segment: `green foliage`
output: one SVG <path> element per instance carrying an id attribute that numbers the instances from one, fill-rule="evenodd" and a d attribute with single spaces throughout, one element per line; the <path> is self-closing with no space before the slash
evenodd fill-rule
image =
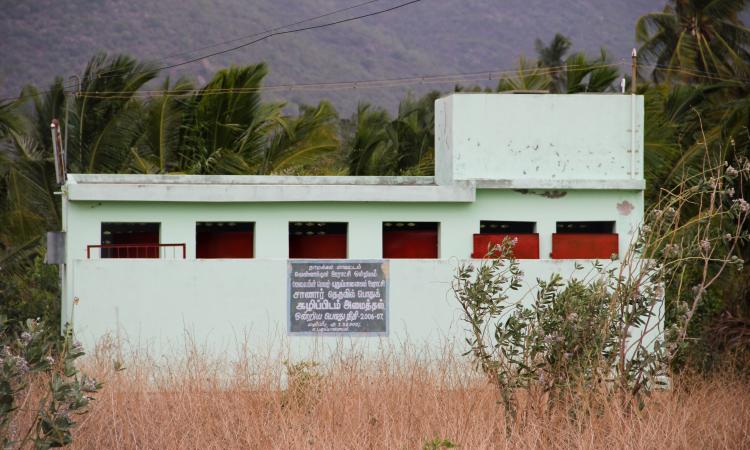
<path id="1" fill-rule="evenodd" d="M 523 57 L 519 59 L 519 66 L 514 76 L 504 77 L 498 82 L 497 92 L 514 91 L 548 91 L 552 93 L 565 93 L 569 94 L 589 92 L 606 92 L 614 90 L 614 83 L 619 76 L 619 68 L 612 63 L 606 51 L 601 48 L 599 57 L 589 57 L 583 52 L 578 52 L 565 57 L 572 45 L 571 39 L 557 33 L 548 45 L 537 39 L 535 45 L 538 57 L 538 61 L 530 61 Z"/>
<path id="2" fill-rule="evenodd" d="M 239 68 L 235 67 L 217 72 L 215 77 L 190 100 L 189 117 L 184 124 L 185 136 L 180 165 L 183 171 L 198 174 L 274 174 L 294 172 L 319 157 L 338 148 L 338 142 L 335 133 L 336 112 L 329 103 L 322 102 L 315 108 L 302 107 L 299 116 L 293 117 L 283 114 L 284 103 L 262 103 L 259 89 L 267 71 L 264 64 Z"/>
<path id="3" fill-rule="evenodd" d="M 441 93 L 434 91 L 416 99 L 408 95 L 399 105 L 398 115 L 392 120 L 386 111 L 364 104 L 359 105 L 357 111 L 351 119 L 342 121 L 342 128 L 344 136 L 344 150 L 350 175 L 431 175 L 434 171 L 434 103 Z"/>
<path id="4" fill-rule="evenodd" d="M 548 91 L 553 82 L 549 71 L 539 67 L 525 58 L 521 57 L 518 64 L 518 69 L 514 77 L 505 77 L 500 80 L 497 88 L 498 92 L 513 91 Z"/>
<path id="5" fill-rule="evenodd" d="M 37 254 L 29 264 L 24 261 L 16 264 L 21 267 L 0 267 L 0 307 L 0 316 L 6 317 L 6 326 L 15 330 L 22 326 L 26 318 L 38 318 L 46 329 L 60 331 L 60 283 L 58 267 L 44 264 L 42 254 Z"/>
<path id="6" fill-rule="evenodd" d="M 183 122 L 189 113 L 190 97 L 185 95 L 194 88 L 191 83 L 183 79 L 178 80 L 172 85 L 167 77 L 161 88 L 168 92 L 163 95 L 153 97 L 145 101 L 142 107 L 142 131 L 135 144 L 131 147 L 132 171 L 139 173 L 165 173 L 182 170 L 178 164 L 181 149 L 184 144 L 184 133 Z"/>
<path id="7" fill-rule="evenodd" d="M 750 32 L 742 23 L 740 16 L 747 4 L 746 0 L 707 1 L 703 0 L 670 0 L 662 12 L 646 14 L 640 18 L 636 24 L 636 39 L 641 45 L 639 53 L 643 62 L 656 64 L 651 74 L 654 81 L 710 82 L 716 77 L 746 76 L 748 71 Z"/>
<path id="8" fill-rule="evenodd" d="M 700 311 L 717 307 L 710 300 L 709 290 L 731 269 L 742 270 L 744 261 L 736 255 L 737 249 L 750 241 L 746 228 L 750 213 L 750 203 L 736 195 L 736 188 L 750 181 L 750 162 L 744 158 L 738 161 L 739 169 L 727 164 L 712 166 L 708 157 L 705 173 L 684 179 L 679 190 L 663 193 L 656 207 L 650 210 L 636 240 L 620 262 L 606 267 L 597 262 L 587 274 L 580 265 L 571 279 L 565 280 L 557 273 L 548 280 L 536 280 L 534 302 L 511 301 L 511 293 L 522 286 L 523 273 L 512 253 L 514 242 L 508 238 L 479 265 L 461 264 L 453 280 L 453 289 L 468 325 L 467 336 L 468 352 L 482 371 L 497 388 L 510 424 L 515 423 L 518 412 L 516 391 L 524 390 L 533 405 L 547 412 L 561 405 L 595 405 L 599 399 L 621 398 L 625 405 L 643 407 L 644 399 L 668 372 L 669 364 L 684 358 L 695 333 Z M 667 307 L 666 330 L 663 336 L 658 333 L 659 322 L 663 320 L 662 299 Z"/>
<path id="9" fill-rule="evenodd" d="M 29 319 L 18 332 L 8 325 L 5 317 L 0 316 L 0 444 L 4 448 L 25 448 L 32 445 L 37 449 L 66 446 L 73 441 L 72 430 L 75 425 L 74 416 L 86 413 L 93 395 L 102 387 L 101 383 L 79 372 L 74 362 L 84 354 L 80 344 L 73 339 L 72 329 L 67 328 L 62 338 L 57 331 L 45 328 L 36 321 Z M 16 417 L 22 414 L 31 414 L 33 418 L 30 428 L 21 430 L 17 429 Z M 31 398 L 32 386 L 43 387 L 40 398 Z"/>
<path id="10" fill-rule="evenodd" d="M 440 92 L 403 98 L 395 115 L 363 102 L 351 118 L 341 120 L 330 102 L 322 102 L 293 111 L 293 106 L 264 99 L 258 91 L 269 73 L 265 64 L 232 67 L 214 73 L 206 84 L 166 78 L 156 85 L 157 66 L 125 55 L 100 54 L 92 57 L 79 77 L 78 95 L 72 95 L 73 80 L 56 79 L 46 88 L 25 87 L 22 94 L 26 101 L 0 102 L 0 274 L 0 301 L 12 315 L 58 313 L 40 307 L 57 293 L 57 289 L 33 273 L 52 273 L 52 268 L 36 268 L 26 280 L 25 272 L 36 265 L 44 231 L 60 229 L 61 211 L 55 183 L 49 127 L 52 118 L 61 119 L 67 139 L 70 172 L 233 174 L 347 175 L 430 175 L 434 173 L 434 102 Z M 639 82 L 639 92 L 645 96 L 645 171 L 647 204 L 656 204 L 666 194 L 675 196 L 681 186 L 692 187 L 708 167 L 750 156 L 750 69 L 750 33 L 741 20 L 746 0 L 716 1 L 673 0 L 662 12 L 644 15 L 635 27 L 640 46 L 640 79 L 649 74 L 654 83 Z M 498 82 L 497 90 L 546 90 L 555 93 L 614 92 L 619 73 L 604 50 L 593 55 L 574 50 L 570 38 L 558 33 L 549 41 L 535 40 L 536 60 L 521 59 L 518 70 Z M 704 348 L 691 359 L 706 361 L 715 349 L 732 348 L 743 331 L 730 331 L 750 320 L 750 295 L 742 289 L 744 277 L 723 275 L 707 291 L 691 319 L 690 332 L 696 349 Z M 681 224 L 699 219 L 696 208 L 687 206 L 680 211 Z M 685 277 L 702 278 L 704 272 L 699 260 L 685 269 Z M 739 260 L 750 261 L 750 246 L 738 245 L 731 250 Z M 736 185 L 736 198 L 750 198 L 748 183 Z M 300 49 L 268 56 L 270 64 L 290 56 Z M 145 86 L 156 86 L 166 91 L 160 95 L 146 95 Z M 409 65 L 418 64 L 418 55 L 410 52 Z M 336 56 L 322 64 L 336 68 Z M 481 91 L 486 88 L 476 86 L 456 90 Z M 304 66 L 313 73 L 320 66 Z M 745 222 L 740 234 L 749 231 Z"/>
<path id="11" fill-rule="evenodd" d="M 21 133 L 23 126 L 23 116 L 18 110 L 19 102 L 8 101 L 4 102 L 0 102 L 0 140 L 14 133 Z"/>
<path id="12" fill-rule="evenodd" d="M 318 371 L 319 364 L 314 361 L 302 361 L 295 363 L 288 361 L 283 362 L 287 372 L 287 387 L 283 394 L 282 404 L 288 407 L 308 407 L 319 400 L 320 389 L 320 385 L 323 380 L 322 376 Z"/>
<path id="13" fill-rule="evenodd" d="M 458 448 L 453 442 L 448 439 L 435 438 L 433 440 L 425 442 L 424 447 L 423 445 L 423 450 L 437 450 L 453 448 Z"/>

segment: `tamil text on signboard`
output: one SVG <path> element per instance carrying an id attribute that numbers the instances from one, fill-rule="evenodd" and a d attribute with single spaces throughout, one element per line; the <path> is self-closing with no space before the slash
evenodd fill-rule
<path id="1" fill-rule="evenodd" d="M 342 333 L 349 334 L 358 333 L 382 335 L 387 333 L 388 261 L 362 261 L 317 260 L 313 261 L 289 261 L 289 299 L 289 333 L 294 334 Z"/>

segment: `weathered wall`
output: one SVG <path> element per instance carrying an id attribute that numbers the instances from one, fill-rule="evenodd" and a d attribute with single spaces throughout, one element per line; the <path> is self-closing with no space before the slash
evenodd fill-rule
<path id="1" fill-rule="evenodd" d="M 248 329 L 258 342 L 274 342 L 285 336 L 286 280 L 286 262 L 288 254 L 288 222 L 293 221 L 343 221 L 349 223 L 348 252 L 351 259 L 380 259 L 382 255 L 382 221 L 439 221 L 439 260 L 391 260 L 391 342 L 401 342 L 408 335 L 411 340 L 436 345 L 444 337 L 456 337 L 456 305 L 447 291 L 458 260 L 468 258 L 472 250 L 472 234 L 479 232 L 479 220 L 503 220 L 536 221 L 542 260 L 522 262 L 529 281 L 539 276 L 545 278 L 557 270 L 569 276 L 573 271 L 573 261 L 546 260 L 551 250 L 551 237 L 557 221 L 594 220 L 615 220 L 621 251 L 626 249 L 642 217 L 643 202 L 641 191 L 522 191 L 481 189 L 473 203 L 341 203 L 319 202 L 291 203 L 177 203 L 71 202 L 66 205 L 67 241 L 67 272 L 63 310 L 65 320 L 70 320 L 73 309 L 72 298 L 80 298 L 74 314 L 77 331 L 90 342 L 108 332 L 122 334 L 139 343 L 153 342 L 157 349 L 164 349 L 164 341 L 178 342 L 186 329 L 212 345 L 225 345 Z M 161 222 L 161 243 L 187 243 L 187 260 L 86 260 L 86 245 L 100 243 L 100 223 L 109 221 Z M 195 260 L 195 223 L 199 221 L 255 221 L 255 260 Z M 295 349 L 305 349 L 315 338 L 289 338 Z M 376 338 L 357 338 L 357 342 L 378 342 Z"/>
<path id="2" fill-rule="evenodd" d="M 599 180 L 610 182 L 643 178 L 643 97 L 617 94 L 591 95 L 511 94 L 454 94 L 437 100 L 435 113 L 436 159 L 436 178 L 441 182 L 448 180 Z M 631 147 L 635 141 L 635 158 L 631 159 Z"/>
<path id="3" fill-rule="evenodd" d="M 439 351 L 448 343 L 454 344 L 456 352 L 464 350 L 465 325 L 460 319 L 460 310 L 450 290 L 450 284 L 459 260 L 390 260 L 389 333 L 387 337 L 330 337 L 286 336 L 286 282 L 287 266 L 284 260 L 80 260 L 73 263 L 75 292 L 81 301 L 73 307 L 77 335 L 90 349 L 103 336 L 108 334 L 124 343 L 126 350 L 148 348 L 154 356 L 183 351 L 186 337 L 213 352 L 232 352 L 247 343 L 252 351 L 289 351 L 292 357 L 308 357 L 313 354 L 321 355 L 337 346 L 352 347 L 373 353 L 382 344 L 398 347 L 405 342 Z M 531 301 L 529 291 L 537 277 L 547 277 L 551 270 L 568 275 L 575 274 L 574 261 L 523 261 L 526 285 L 515 293 L 516 298 Z M 579 275 L 590 270 L 589 264 Z"/>
<path id="4" fill-rule="evenodd" d="M 382 222 L 439 222 L 439 260 L 392 260 L 390 268 L 389 310 L 390 334 L 385 338 L 344 338 L 351 345 L 375 346 L 383 341 L 397 345 L 406 341 L 439 347 L 445 340 L 463 339 L 463 329 L 449 287 L 457 265 L 472 254 L 472 235 L 479 232 L 480 220 L 535 222 L 540 241 L 540 260 L 521 261 L 528 283 L 560 271 L 566 278 L 573 275 L 575 262 L 549 260 L 557 221 L 615 221 L 621 255 L 626 251 L 643 217 L 643 97 L 626 95 L 531 95 L 453 94 L 436 101 L 435 119 L 436 177 L 360 178 L 112 176 L 96 175 L 74 176 L 66 187 L 63 211 L 67 250 L 63 289 L 63 321 L 74 320 L 78 334 L 90 344 L 109 332 L 139 346 L 148 345 L 160 353 L 181 344 L 186 332 L 199 343 L 226 348 L 249 337 L 253 346 L 267 347 L 287 341 L 290 351 L 304 354 L 317 345 L 339 344 L 342 338 L 286 336 L 288 222 L 348 222 L 348 258 L 362 260 L 382 259 Z M 101 222 L 160 222 L 160 243 L 185 243 L 187 260 L 86 260 L 86 245 L 100 243 Z M 196 260 L 195 255 L 196 222 L 255 222 L 255 260 Z"/>

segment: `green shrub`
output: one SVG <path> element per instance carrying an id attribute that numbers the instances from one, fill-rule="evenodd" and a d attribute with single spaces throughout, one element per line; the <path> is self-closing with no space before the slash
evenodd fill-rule
<path id="1" fill-rule="evenodd" d="M 583 411 L 578 405 L 595 405 L 597 399 L 621 398 L 625 407 L 645 405 L 644 400 L 654 387 L 665 381 L 671 364 L 687 352 L 698 313 L 711 307 L 710 294 L 728 269 L 742 270 L 743 260 L 735 256 L 740 246 L 748 242 L 746 223 L 750 214 L 750 206 L 744 199 L 735 197 L 735 185 L 741 186 L 750 176 L 750 163 L 742 159 L 737 169 L 725 163 L 711 167 L 704 173 L 688 178 L 677 190 L 663 193 L 659 204 L 646 214 L 645 223 L 621 261 L 604 266 L 597 262 L 587 274 L 578 263 L 572 278 L 566 281 L 557 273 L 548 280 L 537 280 L 534 302 L 511 301 L 510 294 L 522 285 L 523 274 L 513 254 L 514 241 L 508 240 L 490 251 L 483 263 L 461 265 L 454 278 L 453 289 L 469 326 L 467 342 L 476 364 L 497 388 L 510 424 L 517 420 L 517 390 L 524 390 L 529 403 L 549 412 L 559 405 L 567 405 L 570 413 Z M 504 255 L 492 260 L 488 255 Z M 663 303 L 668 313 L 665 320 Z"/>
<path id="2" fill-rule="evenodd" d="M 72 330 L 69 326 L 61 337 L 57 330 L 46 329 L 37 320 L 30 319 L 18 330 L 10 327 L 7 318 L 0 316 L 0 447 L 5 448 L 25 448 L 33 444 L 34 448 L 41 449 L 64 446 L 72 442 L 71 431 L 75 424 L 73 417 L 85 413 L 94 393 L 101 389 L 101 384 L 94 379 L 79 373 L 74 362 L 84 354 L 81 345 L 73 339 Z M 23 421 L 23 429 L 18 428 L 22 417 L 32 416 L 31 422 Z M 32 397 L 32 392 L 41 390 L 41 398 Z"/>
<path id="3" fill-rule="evenodd" d="M 6 326 L 12 327 L 16 331 L 22 328 L 26 319 L 31 318 L 39 318 L 47 329 L 54 329 L 60 335 L 60 279 L 58 266 L 44 264 L 43 252 L 41 251 L 28 262 L 24 262 L 22 267 L 0 267 L 0 315 L 6 316 Z"/>

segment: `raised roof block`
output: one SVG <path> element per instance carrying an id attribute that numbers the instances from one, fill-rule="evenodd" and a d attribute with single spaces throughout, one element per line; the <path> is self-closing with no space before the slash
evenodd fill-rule
<path id="1" fill-rule="evenodd" d="M 643 178 L 643 97 L 617 94 L 584 94 L 568 95 L 540 94 L 488 94 L 456 93 L 437 100 L 435 114 L 436 178 L 439 184 L 449 184 L 454 181 L 500 182 L 500 187 L 534 187 L 534 180 L 546 185 L 551 181 L 586 181 L 594 180 L 627 185 Z M 631 156 L 631 146 L 635 146 L 635 155 Z M 605 184 L 596 188 L 607 189 Z"/>

